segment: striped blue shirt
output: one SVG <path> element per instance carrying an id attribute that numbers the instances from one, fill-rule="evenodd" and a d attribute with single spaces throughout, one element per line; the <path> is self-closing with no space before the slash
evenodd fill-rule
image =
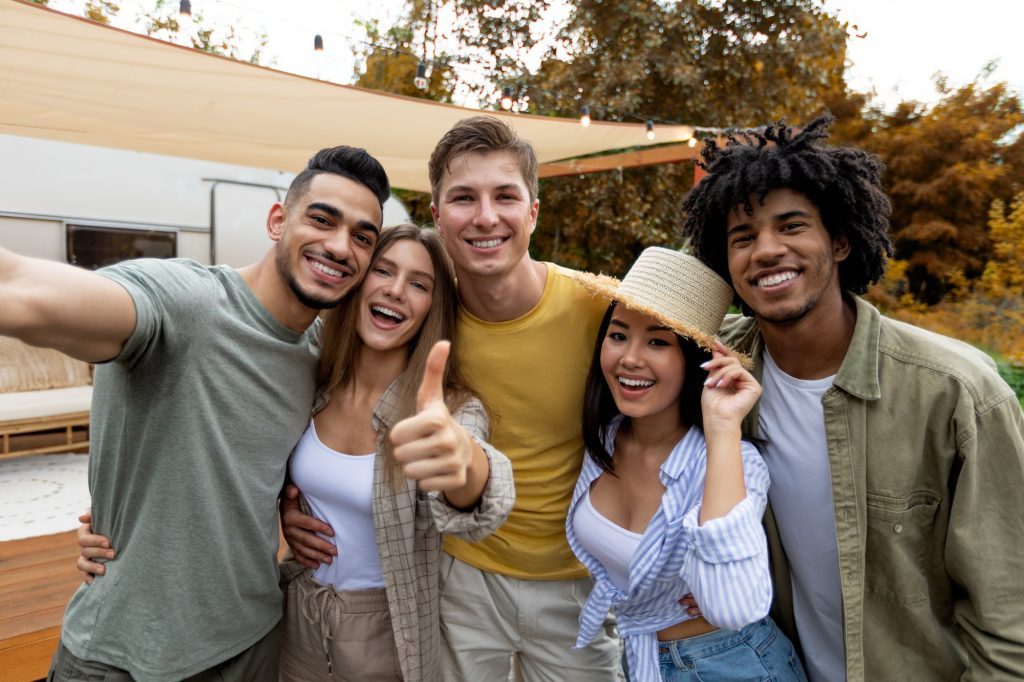
<path id="1" fill-rule="evenodd" d="M 692 592 L 706 620 L 717 627 L 736 630 L 767 615 L 772 597 L 766 538 L 761 524 L 769 483 L 768 469 L 754 446 L 743 440 L 741 448 L 747 496 L 726 515 L 698 525 L 706 467 L 706 444 L 701 429 L 691 428 L 673 449 L 660 468 L 660 480 L 666 489 L 659 507 L 646 528 L 630 564 L 628 590 L 622 591 L 613 584 L 604 566 L 583 548 L 575 535 L 572 520 L 579 501 L 602 472 L 593 459 L 587 456 L 568 511 L 566 531 L 570 547 L 591 573 L 596 583 L 582 610 L 576 650 L 585 646 L 594 639 L 611 608 L 615 608 L 619 632 L 625 642 L 628 662 L 635 680 L 659 680 L 657 631 L 691 618 L 678 601 L 685 593 Z M 613 443 L 622 418 L 618 418 L 609 427 L 608 442 Z"/>

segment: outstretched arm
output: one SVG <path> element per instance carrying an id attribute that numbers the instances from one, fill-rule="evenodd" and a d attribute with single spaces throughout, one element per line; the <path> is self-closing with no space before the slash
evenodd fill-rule
<path id="1" fill-rule="evenodd" d="M 32 345 L 53 348 L 83 361 L 94 362 L 106 361 L 116 357 L 135 327 L 136 313 L 133 301 L 127 291 L 115 282 L 95 273 L 61 263 L 25 257 L 0 248 L 0 335 L 12 336 Z"/>

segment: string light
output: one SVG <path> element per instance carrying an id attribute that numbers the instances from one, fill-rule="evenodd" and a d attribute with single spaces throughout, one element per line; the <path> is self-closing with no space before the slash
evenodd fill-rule
<path id="1" fill-rule="evenodd" d="M 419 59 L 416 76 L 413 81 L 415 87 L 426 91 L 428 84 L 426 74 L 428 65 L 449 69 L 454 67 L 474 73 L 483 80 L 488 76 L 484 71 L 473 68 L 473 64 L 453 63 L 447 59 L 425 59 L 407 49 L 337 32 L 330 32 L 330 35 L 351 43 L 356 43 L 377 50 L 385 51 L 396 55 L 404 55 Z M 663 125 L 680 126 L 685 124 L 675 121 L 646 116 L 641 113 L 625 111 L 604 105 L 603 110 L 614 119 L 621 120 L 627 118 L 645 122 L 647 140 L 652 140 L 657 137 L 652 128 L 655 121 Z M 530 103 L 527 94 L 517 100 L 511 97 L 511 87 L 503 86 L 500 104 L 502 109 L 523 112 L 528 111 Z M 591 119 L 589 106 L 585 105 L 580 109 L 580 122 L 584 127 L 589 126 Z M 300 23 L 273 13 L 257 10 L 259 14 L 299 26 Z M 715 127 L 694 127 L 693 130 L 699 130 L 716 135 L 722 134 L 723 128 Z M 241 9 L 252 10 L 247 6 L 237 5 L 225 0 L 212 0 L 217 4 Z M 531 85 L 531 89 L 557 100 L 558 94 Z M 182 5 L 190 7 L 190 0 L 182 0 Z M 696 146 L 697 140 L 684 140 L 689 142 L 691 146 Z M 465 82 L 455 76 L 455 82 Z"/>
<path id="2" fill-rule="evenodd" d="M 652 141 L 657 138 L 654 128 L 655 119 L 661 124 L 678 126 L 682 123 L 643 116 L 639 113 L 628 112 L 604 106 L 605 113 L 614 119 L 632 118 L 638 121 L 644 121 L 647 140 Z M 447 59 L 437 60 L 426 60 L 420 59 L 413 84 L 419 89 L 424 90 L 428 89 L 427 70 L 428 64 L 449 68 L 456 66 L 470 71 L 482 77 L 485 73 L 471 68 L 471 64 L 450 63 Z M 179 42 L 191 46 L 192 9 L 190 0 L 179 0 Z M 347 42 L 358 43 L 374 49 L 383 50 L 399 55 L 418 56 L 408 50 L 335 32 L 331 32 L 332 36 L 339 37 Z M 502 86 L 500 104 L 503 110 L 527 111 L 530 105 L 529 96 L 523 95 L 518 102 L 513 98 L 511 86 Z M 321 66 L 323 59 L 323 37 L 318 33 L 314 39 L 314 52 L 317 65 L 317 79 L 321 78 Z M 585 127 L 589 126 L 592 120 L 589 105 L 583 105 L 580 109 L 580 124 Z M 718 127 L 693 127 L 694 132 L 700 131 L 714 135 L 721 135 L 725 129 Z M 699 140 L 692 135 L 684 140 L 691 147 L 696 147 Z M 532 88 L 557 100 L 558 96 L 554 93 L 532 86 Z M 243 9 L 247 8 L 220 0 L 212 0 L 218 4 Z M 259 13 L 279 19 L 283 18 L 264 12 Z"/>
<path id="3" fill-rule="evenodd" d="M 580 122 L 583 127 L 589 127 L 591 122 L 590 109 L 588 105 L 583 105 L 580 110 Z"/>
<path id="4" fill-rule="evenodd" d="M 192 47 L 192 42 L 191 38 L 194 26 L 193 21 L 191 4 L 190 0 L 181 0 L 179 4 L 178 32 L 176 38 L 176 42 L 183 46 Z"/>
<path id="5" fill-rule="evenodd" d="M 413 81 L 415 87 L 421 90 L 427 90 L 428 82 L 426 76 L 426 65 L 424 62 L 420 61 L 417 67 L 416 75 Z"/>
<path id="6" fill-rule="evenodd" d="M 322 37 L 320 34 L 316 34 L 314 38 L 314 64 L 315 76 L 318 80 L 322 78 L 324 42 Z"/>

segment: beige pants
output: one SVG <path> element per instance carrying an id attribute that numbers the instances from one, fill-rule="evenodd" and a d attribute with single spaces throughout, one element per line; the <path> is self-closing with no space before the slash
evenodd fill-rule
<path id="1" fill-rule="evenodd" d="M 340 682 L 377 682 L 402 680 L 385 590 L 336 591 L 333 587 L 321 585 L 304 573 L 285 585 L 285 604 L 282 625 L 282 648 L 280 658 L 280 681 L 285 682 L 316 682 L 320 680 Z"/>
<path id="2" fill-rule="evenodd" d="M 591 578 L 560 580 L 524 580 L 482 571 L 443 553 L 441 557 L 442 594 L 440 607 L 445 681 L 504 682 L 515 667 L 515 679 L 531 682 L 613 682 L 620 679 L 620 651 L 613 621 L 609 619 L 596 639 L 582 651 L 572 651 L 578 634 L 580 610 L 592 586 Z"/>

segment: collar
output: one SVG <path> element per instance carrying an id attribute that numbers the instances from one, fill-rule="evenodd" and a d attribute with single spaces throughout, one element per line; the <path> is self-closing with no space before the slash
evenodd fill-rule
<path id="1" fill-rule="evenodd" d="M 878 400 L 881 396 L 879 373 L 879 351 L 881 324 L 881 315 L 876 308 L 861 298 L 850 295 L 856 307 L 856 323 L 849 347 L 834 381 L 834 385 L 855 396 L 864 400 Z"/>

